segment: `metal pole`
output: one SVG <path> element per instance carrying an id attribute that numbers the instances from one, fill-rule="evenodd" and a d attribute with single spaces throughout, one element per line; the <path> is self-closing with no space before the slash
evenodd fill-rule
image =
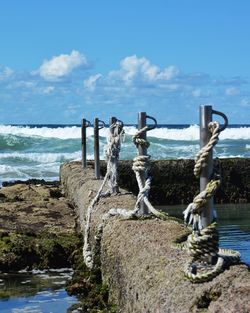
<path id="1" fill-rule="evenodd" d="M 146 112 L 139 112 L 138 117 L 138 130 L 139 130 L 143 128 L 146 126 L 146 119 L 147 117 Z M 149 214 L 148 209 L 144 202 L 142 201 L 140 204 L 140 209 L 139 213 L 143 215 L 147 215 Z M 145 146 L 141 145 L 139 145 L 138 148 L 139 155 L 147 155 L 147 149 Z M 142 175 L 141 173 L 141 178 L 143 186 L 144 186 L 147 178 L 145 173 L 143 173 Z M 141 136 L 142 139 L 146 140 L 146 132 L 144 132 Z"/>
<path id="2" fill-rule="evenodd" d="M 109 122 L 109 124 L 110 126 L 116 122 L 117 122 L 117 118 L 115 117 L 110 117 Z M 118 185 L 114 187 L 112 191 L 114 193 L 119 193 L 119 189 Z M 111 135 L 112 134 L 114 134 L 114 128 L 110 128 Z M 117 164 L 116 165 L 117 167 Z"/>
<path id="3" fill-rule="evenodd" d="M 208 128 L 208 124 L 212 121 L 212 106 L 204 105 L 206 106 L 200 106 L 200 146 L 201 148 L 206 145 L 211 137 L 211 133 Z M 207 159 L 207 163 L 203 165 L 200 176 L 200 191 L 203 191 L 206 187 L 207 183 L 210 181 L 212 173 L 213 173 L 213 154 L 212 150 L 211 150 L 208 155 Z M 207 227 L 212 222 L 213 218 L 213 198 L 211 198 L 202 212 L 201 217 L 201 221 L 202 227 Z"/>
<path id="4" fill-rule="evenodd" d="M 82 119 L 81 127 L 81 131 L 82 147 L 82 164 L 83 168 L 86 168 L 87 167 L 86 150 L 86 129 L 88 126 L 88 124 L 85 118 Z"/>
<path id="5" fill-rule="evenodd" d="M 94 159 L 95 175 L 96 179 L 100 179 L 100 164 L 99 147 L 99 120 L 98 118 L 94 118 Z"/>
<path id="6" fill-rule="evenodd" d="M 117 120 L 117 118 L 115 117 L 110 117 L 109 122 L 110 127 L 113 123 L 114 124 Z M 114 129 L 110 129 L 110 131 L 113 135 L 114 132 Z"/>

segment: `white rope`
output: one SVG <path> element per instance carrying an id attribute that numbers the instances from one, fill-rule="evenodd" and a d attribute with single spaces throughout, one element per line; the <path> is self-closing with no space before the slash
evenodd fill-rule
<path id="1" fill-rule="evenodd" d="M 196 230 L 201 230 L 203 227 L 201 221 L 201 213 L 208 200 L 214 195 L 220 184 L 220 179 L 214 179 L 209 182 L 206 187 L 205 190 L 201 191 L 193 200 L 193 202 L 189 204 L 187 208 L 183 211 L 184 217 L 184 221 L 188 224 L 194 223 L 193 224 L 193 229 Z"/>
<path id="2" fill-rule="evenodd" d="M 208 126 L 208 127 L 212 134 L 210 139 L 208 143 L 198 152 L 196 156 L 195 161 L 194 173 L 195 177 L 199 177 L 202 167 L 203 164 L 206 163 L 207 157 L 212 148 L 216 145 L 219 139 L 219 132 L 220 134 L 219 127 L 219 123 L 215 121 L 216 122 L 210 122 Z"/>
<path id="3" fill-rule="evenodd" d="M 128 219 L 142 217 L 140 213 L 140 203 L 143 201 L 150 213 L 159 218 L 166 219 L 167 215 L 156 210 L 149 201 L 148 196 L 151 184 L 151 179 L 149 176 L 143 184 L 142 176 L 148 173 L 150 166 L 150 155 L 140 155 L 133 159 L 133 166 L 132 168 L 135 173 L 139 189 L 139 191 L 135 205 L 134 210 L 128 210 L 120 208 L 113 208 L 108 211 L 108 213 L 104 214 L 102 218 L 102 222 L 99 226 L 95 237 L 96 241 L 100 241 L 102 236 L 103 228 L 106 221 L 111 217 L 118 216 Z M 92 268 L 93 266 L 93 255 L 89 241 L 89 237 L 91 217 L 95 205 L 103 194 L 102 191 L 104 186 L 112 173 L 114 173 L 112 167 L 118 159 L 120 150 L 121 138 L 124 134 L 119 133 L 119 138 L 116 138 L 117 134 L 116 129 L 114 132 L 114 136 L 110 135 L 108 139 L 108 145 L 106 149 L 106 155 L 108 166 L 107 172 L 103 182 L 96 196 L 92 201 L 87 211 L 85 230 L 83 254 L 87 267 Z M 149 129 L 147 125 L 136 133 L 133 138 L 133 141 L 136 146 L 143 145 L 149 148 L 150 143 L 140 136 Z M 114 184 L 111 183 L 112 190 L 116 185 L 116 180 L 111 179 Z"/>
<path id="4" fill-rule="evenodd" d="M 109 173 L 109 177 L 108 181 L 110 189 L 111 194 L 118 191 L 118 187 L 117 179 L 118 175 L 117 170 L 118 165 L 119 155 L 121 147 L 121 142 L 125 140 L 124 139 L 125 133 L 122 126 L 120 122 L 116 122 L 111 125 L 110 126 L 110 130 L 109 134 L 107 138 L 107 144 L 104 149 L 107 165 L 107 172 Z"/>
<path id="5" fill-rule="evenodd" d="M 110 131 L 109 135 L 107 139 L 107 147 L 105 147 L 105 151 L 107 164 L 107 169 L 106 174 L 100 187 L 96 195 L 92 201 L 87 209 L 86 215 L 86 219 L 84 231 L 84 238 L 83 255 L 86 266 L 91 269 L 93 266 L 93 254 L 91 248 L 89 237 L 90 235 L 91 219 L 94 208 L 97 203 L 101 197 L 112 194 L 117 191 L 117 165 L 119 157 L 120 147 L 121 149 L 121 143 L 124 137 L 124 131 L 122 125 L 118 122 L 114 122 L 110 127 Z M 103 194 L 103 189 L 107 182 L 109 182 L 110 190 Z"/>
<path id="6" fill-rule="evenodd" d="M 212 179 L 207 185 L 205 189 L 196 196 L 183 213 L 185 222 L 189 224 L 193 223 L 193 232 L 189 235 L 185 246 L 191 258 L 186 265 L 184 270 L 185 276 L 194 282 L 202 282 L 210 280 L 216 276 L 222 271 L 226 261 L 230 261 L 234 263 L 238 262 L 240 258 L 240 254 L 235 251 L 227 249 L 222 251 L 218 246 L 218 235 L 215 222 L 205 227 L 202 226 L 201 215 L 208 201 L 215 193 L 220 183 L 220 179 Z M 208 143 L 200 150 L 196 156 L 194 170 L 194 175 L 199 178 L 203 165 L 207 162 L 207 158 L 210 152 L 217 143 L 219 139 L 219 135 L 220 131 L 218 122 L 211 122 L 208 126 L 211 133 L 211 137 Z M 211 264 L 213 258 L 217 258 L 216 265 Z"/>
<path id="7" fill-rule="evenodd" d="M 151 185 L 151 178 L 149 177 L 146 178 L 145 183 L 143 183 L 142 176 L 143 175 L 147 176 L 147 174 L 150 168 L 150 155 L 139 155 L 133 159 L 133 164 L 132 168 L 135 173 L 139 189 L 139 191 L 135 205 L 134 210 L 119 209 L 111 209 L 105 216 L 105 220 L 113 216 L 120 216 L 128 219 L 138 217 L 136 218 L 144 217 L 140 211 L 140 205 L 143 201 L 150 213 L 157 217 L 162 219 L 166 219 L 167 214 L 160 212 L 153 207 L 148 198 L 149 193 Z M 150 143 L 146 140 L 140 136 L 150 128 L 146 125 L 145 127 L 137 131 L 133 137 L 133 141 L 136 147 L 141 146 L 148 148 Z"/>

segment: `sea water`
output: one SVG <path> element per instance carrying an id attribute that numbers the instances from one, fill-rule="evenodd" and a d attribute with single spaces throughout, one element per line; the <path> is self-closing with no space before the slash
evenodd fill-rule
<path id="1" fill-rule="evenodd" d="M 67 312 L 71 306 L 78 302 L 76 297 L 70 297 L 65 290 L 64 287 L 66 283 L 72 275 L 72 269 L 54 269 L 39 271 L 41 270 L 34 270 L 30 272 L 24 270 L 16 273 L 0 273 L 0 313 L 60 313 Z"/>
<path id="2" fill-rule="evenodd" d="M 219 232 L 219 244 L 220 248 L 230 249 L 237 250 L 241 255 L 241 260 L 250 266 L 250 204 L 225 204 L 221 205 L 215 205 L 215 209 L 217 217 L 217 228 Z M 183 212 L 186 207 L 183 205 L 176 205 L 172 206 L 163 206 L 157 207 L 173 216 L 183 219 Z"/>
<path id="3" fill-rule="evenodd" d="M 6 180 L 23 180 L 31 178 L 43 178 L 47 180 L 57 180 L 59 177 L 59 167 L 64 161 L 81 160 L 81 129 L 80 125 L 26 125 L 19 126 L 9 125 L 0 125 L 0 182 Z M 152 159 L 169 159 L 194 158 L 199 149 L 199 129 L 198 125 L 162 125 L 147 133 L 150 144 L 148 151 Z M 220 139 L 214 150 L 214 156 L 222 158 L 235 157 L 250 157 L 250 125 L 234 125 L 229 127 L 220 134 Z M 137 154 L 136 148 L 132 142 L 132 137 L 136 132 L 136 126 L 125 126 L 125 139 L 122 145 L 120 155 L 120 159 L 133 159 Z M 93 159 L 93 126 L 87 129 L 87 159 Z M 108 127 L 100 129 L 100 158 L 104 160 L 104 147 L 107 142 Z"/>
<path id="4" fill-rule="evenodd" d="M 81 159 L 81 125 L 0 125 L 0 185 L 3 181 L 22 180 L 33 178 L 49 180 L 59 180 L 59 167 L 63 162 Z M 11 312 L 15 313 L 28 312 L 48 312 L 59 313 L 66 312 L 69 307 L 78 300 L 68 297 L 64 289 L 64 280 L 60 280 L 51 278 L 52 285 L 41 287 L 41 281 L 33 289 L 33 282 L 37 279 L 37 275 L 19 276 L 10 276 L 2 274 L 0 278 L 0 289 L 7 291 L 18 290 L 25 290 L 20 293 L 13 293 L 10 297 L 0 301 L 0 312 Z M 199 150 L 199 125 L 162 125 L 147 133 L 150 144 L 148 151 L 152 159 L 168 159 L 193 158 Z M 217 206 L 220 237 L 220 246 L 240 251 L 243 261 L 250 264 L 250 204 Z M 250 125 L 232 125 L 220 134 L 220 139 L 214 150 L 214 156 L 219 158 L 240 157 L 250 158 Z M 136 126 L 125 126 L 125 137 L 120 154 L 120 159 L 132 159 L 138 154 L 132 141 L 132 137 L 136 132 Z M 93 127 L 88 127 L 87 132 L 87 159 L 93 159 Z M 100 130 L 100 145 L 101 159 L 104 159 L 104 147 L 107 142 L 108 127 Z M 183 207 L 175 208 L 170 213 L 182 217 Z M 28 292 L 31 287 L 32 292 Z"/>

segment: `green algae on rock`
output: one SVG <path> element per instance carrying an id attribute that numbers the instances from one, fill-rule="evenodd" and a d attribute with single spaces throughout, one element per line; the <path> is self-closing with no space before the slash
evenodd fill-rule
<path id="1" fill-rule="evenodd" d="M 75 251 L 82 245 L 82 241 L 78 234 L 63 234 L 55 235 L 57 234 L 40 233 L 36 234 L 6 233 L 2 232 L 0 235 L 0 270 L 5 272 L 16 271 L 26 268 L 30 269 L 37 268 L 41 269 L 48 268 L 55 268 L 70 267 L 72 264 Z"/>

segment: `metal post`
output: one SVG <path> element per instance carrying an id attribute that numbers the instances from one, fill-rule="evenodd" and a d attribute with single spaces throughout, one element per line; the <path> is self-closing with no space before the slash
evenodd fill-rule
<path id="1" fill-rule="evenodd" d="M 138 117 L 138 131 L 146 126 L 146 119 L 147 117 L 146 112 L 139 112 Z M 148 209 L 144 202 L 142 201 L 140 204 L 140 209 L 139 213 L 143 215 L 147 215 L 149 214 Z M 138 148 L 139 155 L 147 155 L 147 148 L 144 146 L 139 145 Z M 141 175 L 141 178 L 143 186 L 144 186 L 147 178 L 145 173 Z M 141 136 L 142 139 L 146 140 L 146 132 L 144 132 Z"/>
<path id="2" fill-rule="evenodd" d="M 110 127 L 113 123 L 114 124 L 117 120 L 117 118 L 115 117 L 110 117 L 109 122 Z M 113 133 L 114 133 L 114 129 L 110 129 L 110 132 Z"/>
<path id="3" fill-rule="evenodd" d="M 99 147 L 99 120 L 98 118 L 94 118 L 94 159 L 95 175 L 96 179 L 100 179 L 100 164 Z"/>
<path id="4" fill-rule="evenodd" d="M 204 105 L 206 106 L 200 106 L 200 146 L 201 148 L 205 146 L 208 142 L 211 137 L 211 133 L 208 128 L 208 124 L 212 121 L 212 112 L 213 114 L 212 106 Z M 210 181 L 212 173 L 213 173 L 213 154 L 212 150 L 211 150 L 208 155 L 207 159 L 207 163 L 203 165 L 200 176 L 200 191 L 203 191 L 206 187 L 207 183 Z M 202 212 L 201 217 L 201 221 L 202 227 L 207 227 L 212 222 L 213 218 L 213 198 L 211 198 Z"/>
<path id="5" fill-rule="evenodd" d="M 117 122 L 117 118 L 115 117 L 110 117 L 109 122 L 109 124 L 110 126 L 116 122 Z M 114 187 L 112 191 L 114 193 L 119 193 L 119 187 L 118 185 Z M 114 128 L 110 128 L 111 135 L 112 134 L 114 134 Z"/>
<path id="6" fill-rule="evenodd" d="M 81 140 L 82 146 L 82 164 L 83 168 L 86 168 L 87 166 L 86 149 L 86 129 L 89 125 L 89 122 L 84 118 L 82 119 L 81 128 L 81 136 L 82 142 Z"/>

